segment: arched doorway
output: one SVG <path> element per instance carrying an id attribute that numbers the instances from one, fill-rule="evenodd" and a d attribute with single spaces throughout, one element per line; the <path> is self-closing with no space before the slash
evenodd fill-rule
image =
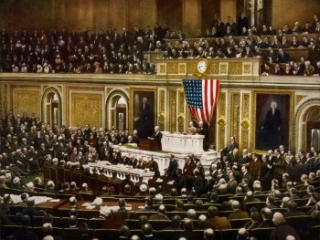
<path id="1" fill-rule="evenodd" d="M 107 116 L 106 117 L 106 126 L 109 130 L 113 128 L 122 131 L 128 128 L 128 98 L 125 93 L 121 92 L 115 92 L 110 95 L 107 100 L 106 109 Z"/>
<path id="2" fill-rule="evenodd" d="M 61 112 L 61 99 L 60 94 L 55 90 L 57 89 L 48 89 L 44 94 L 42 100 L 42 121 L 48 124 L 52 127 L 55 125 L 60 126 L 62 122 L 61 121 L 62 117 Z"/>
<path id="3" fill-rule="evenodd" d="M 320 106 L 312 106 L 306 114 L 306 121 L 307 125 L 306 140 L 307 150 L 311 149 L 309 148 L 314 147 L 317 152 L 320 151 Z"/>
<path id="4" fill-rule="evenodd" d="M 311 146 L 315 147 L 318 152 L 320 149 L 319 143 L 320 143 L 320 99 L 309 99 L 302 104 L 298 109 L 295 116 L 295 124 L 294 122 L 295 130 L 295 135 L 294 139 L 296 142 L 295 146 L 297 151 L 302 150 L 309 151 Z"/>

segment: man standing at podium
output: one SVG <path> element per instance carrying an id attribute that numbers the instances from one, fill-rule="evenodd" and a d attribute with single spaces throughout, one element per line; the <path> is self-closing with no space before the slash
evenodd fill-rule
<path id="1" fill-rule="evenodd" d="M 162 133 L 161 134 L 160 130 L 159 126 L 155 126 L 154 131 L 154 132 L 151 137 L 148 137 L 149 140 L 153 140 L 157 143 L 158 149 L 158 150 L 162 150 L 162 143 L 161 145 Z"/>

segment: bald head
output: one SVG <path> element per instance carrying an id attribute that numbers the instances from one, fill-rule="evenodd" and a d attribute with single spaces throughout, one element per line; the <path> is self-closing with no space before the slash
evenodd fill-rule
<path id="1" fill-rule="evenodd" d="M 280 212 L 276 212 L 273 214 L 273 218 L 272 220 L 275 226 L 278 226 L 285 223 L 285 219 L 282 213 Z"/>

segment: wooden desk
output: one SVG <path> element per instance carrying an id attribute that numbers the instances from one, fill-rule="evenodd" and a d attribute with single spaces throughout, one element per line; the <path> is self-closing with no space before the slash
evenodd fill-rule
<path id="1" fill-rule="evenodd" d="M 105 161 L 99 161 L 95 163 L 88 163 L 89 167 L 93 168 L 97 168 L 106 170 L 111 176 L 111 172 L 115 171 L 116 172 L 118 173 L 118 177 L 121 178 L 123 178 L 125 174 L 129 174 L 133 176 L 135 176 L 139 178 L 142 177 L 151 178 L 154 176 L 154 172 L 148 171 L 146 171 L 142 169 L 129 168 L 128 166 L 120 165 L 107 165 Z"/>
<path id="2" fill-rule="evenodd" d="M 131 205 L 132 207 L 133 208 L 129 211 L 137 211 L 138 209 L 138 207 L 146 205 L 145 204 L 145 202 L 140 201 L 136 200 L 138 201 L 126 201 L 126 203 Z M 91 211 L 95 210 L 98 211 L 95 209 L 88 209 L 84 206 L 82 205 L 85 203 L 91 203 L 87 201 L 78 201 L 76 207 L 79 211 Z M 102 207 L 103 206 L 115 207 L 118 206 L 118 199 L 113 200 L 109 200 L 109 198 L 107 201 L 103 201 Z M 66 202 L 64 204 L 59 207 L 59 209 L 71 210 L 69 209 L 71 209 L 69 204 L 70 203 Z"/>
<path id="3" fill-rule="evenodd" d="M 143 150 L 152 151 L 156 151 L 160 150 L 158 146 L 156 141 L 148 139 L 140 139 L 139 144 L 139 149 Z"/>
<path id="4" fill-rule="evenodd" d="M 51 199 L 53 200 L 49 200 L 49 201 L 38 204 L 36 206 L 39 210 L 50 211 L 57 209 L 68 202 L 68 199 Z"/>

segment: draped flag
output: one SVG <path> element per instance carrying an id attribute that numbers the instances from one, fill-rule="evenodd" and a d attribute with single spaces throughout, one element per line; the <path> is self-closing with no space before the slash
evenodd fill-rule
<path id="1" fill-rule="evenodd" d="M 184 79 L 183 82 L 185 93 L 185 95 L 189 110 L 191 114 L 197 121 L 201 121 L 209 123 L 211 122 L 217 101 L 219 92 L 219 80 L 205 79 L 200 80 L 192 79 Z"/>

